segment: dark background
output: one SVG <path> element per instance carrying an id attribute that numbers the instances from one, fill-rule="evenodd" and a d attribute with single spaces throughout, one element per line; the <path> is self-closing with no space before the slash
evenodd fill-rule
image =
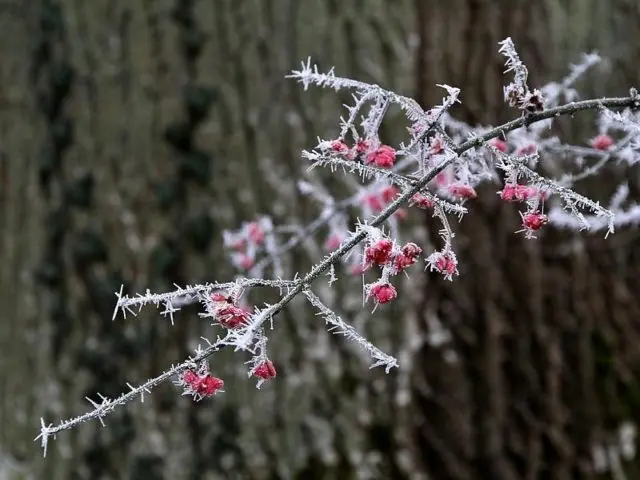
<path id="1" fill-rule="evenodd" d="M 319 294 L 384 350 L 397 356 L 402 367 L 389 375 L 371 369 L 351 346 L 325 332 L 323 323 L 299 301 L 280 316 L 270 346 L 280 376 L 258 392 L 247 378 L 242 355 L 225 352 L 212 359 L 213 371 L 226 380 L 225 394 L 195 405 L 170 384 L 109 416 L 103 429 L 96 421 L 59 435 L 43 460 L 36 437 L 41 416 L 52 422 L 86 411 L 85 395 L 115 395 L 183 359 L 211 328 L 187 307 L 172 326 L 152 309 L 136 318 L 111 320 L 116 291 L 123 283 L 128 292 L 165 291 L 172 285 L 231 279 L 235 273 L 222 248 L 222 231 L 261 214 L 271 214 L 278 224 L 306 223 L 318 210 L 296 193 L 294 181 L 303 172 L 300 151 L 336 134 L 341 105 L 350 97 L 316 89 L 306 91 L 284 76 L 309 55 L 325 70 L 334 64 L 339 74 L 380 84 L 428 105 L 441 102 L 440 82 L 462 88 L 462 103 L 453 113 L 472 124 L 495 124 L 515 115 L 502 104 L 503 58 L 496 53 L 500 39 L 512 36 L 536 86 L 563 77 L 584 51 L 598 50 L 607 60 L 577 85 L 584 97 L 626 95 L 630 86 L 637 86 L 640 51 L 640 4 L 635 0 L 189 0 L 3 0 L 0 4 L 0 375 L 0 478 L 101 479 L 297 478 L 302 479 L 385 478 L 482 479 L 595 478 L 591 453 L 595 445 L 615 443 L 620 425 L 638 420 L 640 351 L 640 241 L 636 230 L 619 230 L 612 238 L 547 230 L 537 242 L 517 237 L 518 211 L 498 203 L 493 185 L 482 190 L 461 225 L 455 225 L 461 274 L 451 285 L 415 267 L 396 304 L 371 314 L 361 307 L 360 279 L 343 278 L 330 292 L 320 286 Z M 562 137 L 582 145 L 597 132 L 590 113 L 561 124 Z M 412 211 L 404 237 L 420 244 L 436 235 L 430 217 Z M 581 190 L 605 202 L 620 178 L 605 174 Z M 302 249 L 287 259 L 287 273 L 307 271 L 310 259 Z M 390 144 L 398 143 L 401 124 L 392 118 L 381 129 Z M 623 464 L 628 479 L 640 478 L 638 464 L 632 458 Z M 432 339 L 439 323 L 450 335 L 441 342 Z M 638 174 L 629 178 L 632 193 L 638 198 Z M 254 303 L 274 298 L 254 296 Z"/>

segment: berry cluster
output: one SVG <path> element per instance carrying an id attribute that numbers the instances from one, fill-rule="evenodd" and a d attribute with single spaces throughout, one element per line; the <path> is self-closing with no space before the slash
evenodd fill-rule
<path id="1" fill-rule="evenodd" d="M 383 268 L 381 278 L 376 282 L 366 286 L 367 298 L 373 297 L 378 304 L 388 303 L 397 297 L 397 292 L 395 288 L 388 280 L 390 275 L 396 275 L 413 265 L 417 260 L 418 256 L 422 253 L 422 249 L 414 243 L 408 243 L 401 247 L 399 247 L 391 240 L 380 235 L 377 239 L 370 241 L 364 252 L 364 262 L 362 266 L 362 271 L 365 271 L 374 266 L 379 266 Z"/>

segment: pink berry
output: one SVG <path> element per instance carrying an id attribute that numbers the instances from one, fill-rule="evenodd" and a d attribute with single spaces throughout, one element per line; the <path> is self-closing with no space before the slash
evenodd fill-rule
<path id="1" fill-rule="evenodd" d="M 363 204 L 364 204 L 370 208 L 375 212 L 381 211 L 383 207 L 381 200 L 377 195 L 370 194 L 365 196 L 364 196 L 362 200 Z"/>
<path id="2" fill-rule="evenodd" d="M 417 206 L 418 208 L 425 209 L 432 208 L 434 204 L 432 200 L 430 200 L 427 196 L 417 193 L 413 195 L 410 201 L 410 206 Z"/>
<path id="3" fill-rule="evenodd" d="M 531 155 L 536 153 L 537 151 L 537 145 L 533 143 L 531 143 L 518 148 L 515 152 L 516 155 Z"/>
<path id="4" fill-rule="evenodd" d="M 331 149 L 336 152 L 342 154 L 347 153 L 349 149 L 349 148 L 343 141 L 339 140 L 334 140 L 331 144 Z"/>
<path id="5" fill-rule="evenodd" d="M 247 255 L 243 255 L 240 260 L 239 265 L 240 263 L 241 268 L 248 270 L 254 265 L 254 261 L 251 257 Z"/>
<path id="6" fill-rule="evenodd" d="M 259 365 L 255 370 L 254 373 L 255 376 L 264 380 L 268 380 L 276 377 L 276 370 L 273 364 L 269 359 Z"/>
<path id="7" fill-rule="evenodd" d="M 507 143 L 500 139 L 496 138 L 495 138 L 491 140 L 490 139 L 489 144 L 498 150 L 504 153 L 507 153 L 508 149 L 508 147 Z"/>
<path id="8" fill-rule="evenodd" d="M 454 184 L 450 185 L 448 189 L 450 194 L 457 197 L 467 199 L 473 199 L 477 198 L 477 194 L 475 190 L 470 185 L 460 184 Z"/>
<path id="9" fill-rule="evenodd" d="M 257 222 L 252 222 L 248 228 L 248 235 L 252 242 L 258 245 L 262 244 L 264 241 L 264 233 L 261 227 Z"/>
<path id="10" fill-rule="evenodd" d="M 430 140 L 429 150 L 429 154 L 434 155 L 441 154 L 444 150 L 445 145 L 444 138 L 440 135 L 434 135 Z"/>
<path id="11" fill-rule="evenodd" d="M 225 302 L 227 301 L 227 297 L 224 295 L 220 293 L 212 293 L 211 296 L 211 301 L 214 302 Z"/>
<path id="12" fill-rule="evenodd" d="M 339 235 L 335 234 L 331 234 L 327 239 L 324 246 L 327 251 L 332 251 L 336 249 L 341 245 L 342 239 Z"/>
<path id="13" fill-rule="evenodd" d="M 393 214 L 393 216 L 399 220 L 403 220 L 407 218 L 408 214 L 407 210 L 403 208 L 398 208 Z"/>
<path id="14" fill-rule="evenodd" d="M 382 145 L 377 149 L 368 153 L 366 157 L 366 163 L 373 163 L 377 166 L 381 168 L 391 168 L 395 162 L 396 154 L 395 150 L 391 147 L 386 145 Z"/>
<path id="15" fill-rule="evenodd" d="M 592 148 L 599 150 L 608 150 L 614 143 L 612 138 L 608 135 L 604 134 L 600 134 L 595 137 L 591 140 L 591 144 Z"/>
<path id="16" fill-rule="evenodd" d="M 372 285 L 369 290 L 369 296 L 373 296 L 378 303 L 383 304 L 387 303 L 393 300 L 397 297 L 397 291 L 392 285 L 388 283 L 379 282 Z"/>

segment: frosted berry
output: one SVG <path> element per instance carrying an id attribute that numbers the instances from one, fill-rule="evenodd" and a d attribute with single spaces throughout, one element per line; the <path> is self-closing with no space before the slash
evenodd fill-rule
<path id="1" fill-rule="evenodd" d="M 475 190 L 470 185 L 460 184 L 453 184 L 448 187 L 448 190 L 451 195 L 461 198 L 468 199 L 473 199 L 477 198 L 477 194 Z"/>
<path id="2" fill-rule="evenodd" d="M 396 158 L 396 154 L 395 150 L 391 147 L 386 145 L 381 145 L 379 148 L 368 153 L 366 157 L 366 163 L 373 163 L 377 166 L 381 168 L 391 168 L 394 163 Z"/>
<path id="3" fill-rule="evenodd" d="M 186 370 L 183 375 L 183 379 L 184 383 L 192 387 L 196 386 L 199 379 L 198 375 L 194 372 L 191 370 Z"/>
<path id="4" fill-rule="evenodd" d="M 232 329 L 240 326 L 246 322 L 250 315 L 250 313 L 239 307 L 233 305 L 229 305 L 222 308 L 216 313 L 216 317 L 219 323 L 224 327 Z"/>
<path id="5" fill-rule="evenodd" d="M 343 141 L 339 140 L 334 140 L 331 144 L 331 149 L 336 152 L 342 154 L 344 154 L 348 152 L 349 148 Z"/>
<path id="6" fill-rule="evenodd" d="M 523 226 L 528 230 L 533 230 L 537 231 L 538 230 L 547 223 L 547 216 L 538 212 L 531 212 L 523 215 Z"/>
<path id="7" fill-rule="evenodd" d="M 371 285 L 369 291 L 369 296 L 373 296 L 376 301 L 381 304 L 389 303 L 397 297 L 397 292 L 395 288 L 391 284 L 384 282 L 379 282 Z"/>
<path id="8" fill-rule="evenodd" d="M 405 269 L 414 264 L 417 260 L 418 255 L 422 254 L 422 249 L 413 243 L 406 243 L 401 249 L 400 253 L 395 257 L 394 261 L 394 265 L 397 273 Z"/>
<path id="9" fill-rule="evenodd" d="M 410 201 L 410 206 L 417 206 L 418 208 L 425 209 L 432 208 L 434 204 L 432 200 L 431 200 L 425 195 L 419 193 L 415 193 L 412 197 Z"/>
<path id="10" fill-rule="evenodd" d="M 393 242 L 388 239 L 380 239 L 370 246 L 365 249 L 365 258 L 367 263 L 372 264 L 383 265 L 389 262 L 391 258 L 392 254 Z"/>
<path id="11" fill-rule="evenodd" d="M 369 142 L 365 140 L 359 140 L 356 144 L 355 149 L 358 154 L 362 154 L 368 151 L 369 149 Z"/>
<path id="12" fill-rule="evenodd" d="M 444 138 L 440 135 L 434 135 L 430 140 L 429 150 L 429 154 L 434 155 L 441 154 L 444 150 L 445 145 Z"/>
<path id="13" fill-rule="evenodd" d="M 538 190 L 534 187 L 521 184 L 508 184 L 504 186 L 503 190 L 498 192 L 502 200 L 509 202 L 515 202 L 526 201 L 538 195 Z"/>
<path id="14" fill-rule="evenodd" d="M 202 396 L 208 397 L 214 394 L 224 386 L 224 381 L 208 374 L 202 377 L 201 377 L 197 385 L 196 392 Z"/>
<path id="15" fill-rule="evenodd" d="M 257 366 L 254 372 L 254 376 L 255 376 L 264 380 L 269 380 L 276 377 L 276 370 L 273 364 L 270 360 L 266 360 L 266 361 Z"/>
<path id="16" fill-rule="evenodd" d="M 445 279 L 452 280 L 453 275 L 458 275 L 457 266 L 457 261 L 454 254 L 451 252 L 434 252 L 427 260 L 430 266 L 431 270 L 435 270 L 443 275 Z"/>

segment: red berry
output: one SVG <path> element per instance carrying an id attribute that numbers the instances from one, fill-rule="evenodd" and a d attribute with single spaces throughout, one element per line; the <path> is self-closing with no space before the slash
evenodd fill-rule
<path id="1" fill-rule="evenodd" d="M 534 197 L 538 194 L 538 190 L 534 187 L 521 184 L 508 184 L 504 186 L 503 191 L 498 192 L 502 200 L 509 202 L 515 202 L 526 201 Z"/>
<path id="2" fill-rule="evenodd" d="M 233 329 L 245 323 L 251 314 L 239 307 L 233 305 L 229 305 L 221 309 L 216 312 L 216 318 L 221 325 L 227 328 Z"/>
<path id="3" fill-rule="evenodd" d="M 427 260 L 431 267 L 431 268 L 444 275 L 445 279 L 451 280 L 453 275 L 455 275 L 458 273 L 457 268 L 457 261 L 452 253 L 448 252 L 434 252 Z"/>
<path id="4" fill-rule="evenodd" d="M 390 239 L 381 239 L 371 246 L 367 247 L 365 250 L 365 256 L 366 262 L 372 264 L 383 265 L 387 263 L 391 258 L 393 243 Z"/>
<path id="5" fill-rule="evenodd" d="M 268 380 L 276 377 L 276 370 L 273 364 L 269 359 L 255 368 L 254 373 L 255 376 L 264 380 Z"/>
<path id="6" fill-rule="evenodd" d="M 184 383 L 193 387 L 196 383 L 198 381 L 198 377 L 196 373 L 191 370 L 186 370 L 183 375 L 183 379 Z"/>
<path id="7" fill-rule="evenodd" d="M 391 284 L 379 282 L 372 285 L 369 290 L 369 296 L 373 296 L 378 303 L 383 304 L 387 303 L 393 300 L 397 297 L 397 291 Z"/>
<path id="8" fill-rule="evenodd" d="M 381 211 L 383 207 L 383 205 L 380 198 L 376 195 L 372 194 L 368 194 L 362 198 L 362 202 L 370 208 L 375 212 Z"/>
<path id="9" fill-rule="evenodd" d="M 389 187 L 384 188 L 381 193 L 382 200 L 386 203 L 391 203 L 394 199 L 397 196 L 401 193 L 399 189 L 397 187 L 393 186 L 389 186 Z"/>
<path id="10" fill-rule="evenodd" d="M 377 166 L 381 168 L 391 168 L 395 162 L 396 154 L 395 150 L 391 147 L 386 145 L 382 145 L 377 149 L 368 153 L 366 157 L 366 163 L 373 163 Z"/>
<path id="11" fill-rule="evenodd" d="M 219 390 L 224 386 L 224 382 L 220 379 L 207 374 L 206 376 L 201 377 L 197 385 L 196 389 L 197 393 L 203 396 L 212 396 L 215 392 Z"/>
<path id="12" fill-rule="evenodd" d="M 546 215 L 536 212 L 531 212 L 523 215 L 523 225 L 526 229 L 531 230 L 538 230 L 547 223 L 547 219 Z"/>

